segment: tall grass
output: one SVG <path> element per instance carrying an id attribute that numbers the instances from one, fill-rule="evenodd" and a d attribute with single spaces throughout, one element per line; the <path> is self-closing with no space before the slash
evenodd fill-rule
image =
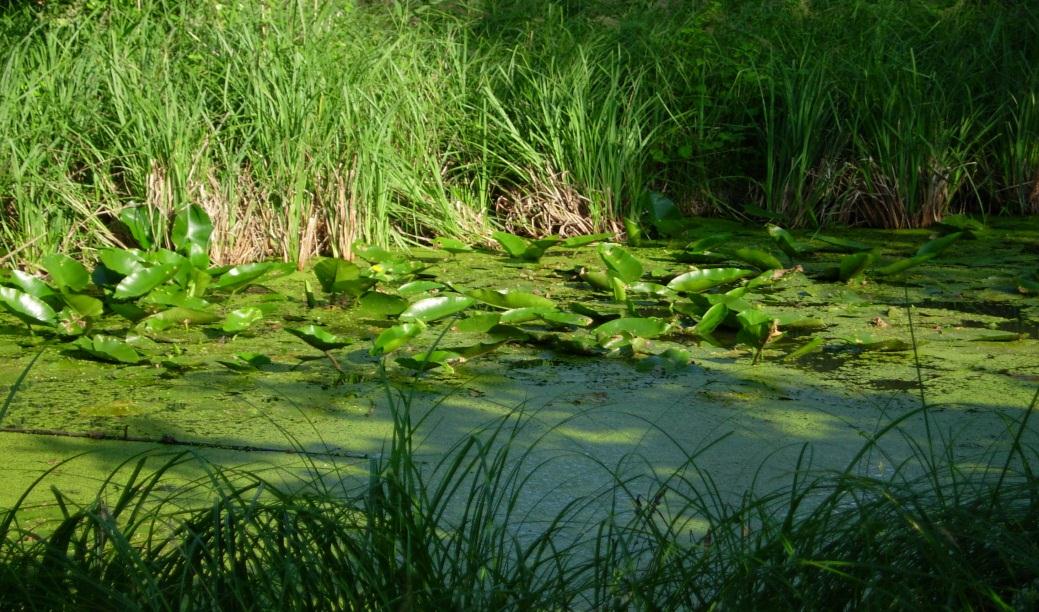
<path id="1" fill-rule="evenodd" d="M 926 224 L 950 211 L 1025 213 L 1036 212 L 1036 64 L 1039 60 L 1039 13 L 1028 3 L 971 3 L 930 0 L 862 2 L 585 1 L 297 2 L 178 3 L 69 0 L 43 3 L 9 3 L 0 14 L 0 69 L 5 87 L 0 102 L 0 257 L 31 261 L 44 253 L 131 241 L 116 219 L 121 208 L 147 203 L 160 236 L 172 211 L 192 202 L 204 205 L 216 222 L 215 261 L 238 261 L 271 256 L 304 261 L 316 251 L 348 256 L 354 239 L 399 245 L 443 234 L 478 240 L 496 225 L 531 233 L 574 232 L 612 227 L 651 190 L 663 191 L 691 213 L 737 214 L 754 203 L 796 224 L 859 222 L 895 226 Z"/>

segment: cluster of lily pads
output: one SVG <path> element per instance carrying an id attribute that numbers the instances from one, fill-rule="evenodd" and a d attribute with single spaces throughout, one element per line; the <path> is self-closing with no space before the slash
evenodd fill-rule
<path id="1" fill-rule="evenodd" d="M 922 245 L 914 256 L 882 264 L 871 246 L 828 236 L 814 236 L 815 250 L 774 224 L 766 228 L 774 249 L 737 246 L 730 234 L 716 233 L 693 240 L 671 254 L 674 260 L 688 265 L 687 271 L 666 276 L 649 274 L 641 261 L 611 234 L 530 239 L 503 232 L 492 234 L 506 256 L 518 264 L 535 267 L 549 249 L 596 249 L 597 264 L 559 271 L 565 281 L 582 284 L 592 291 L 587 298 L 563 303 L 536 292 L 463 286 L 429 272 L 431 263 L 369 245 L 353 245 L 359 261 L 323 258 L 312 269 L 328 307 L 355 306 L 367 316 L 386 321 L 369 350 L 374 357 L 393 355 L 395 363 L 410 369 L 451 371 L 452 364 L 486 354 L 508 343 L 532 344 L 567 353 L 636 358 L 644 368 L 681 368 L 691 363 L 690 341 L 720 345 L 715 332 L 727 329 L 728 343 L 747 347 L 757 363 L 764 348 L 793 330 L 802 336 L 826 326 L 816 319 L 767 311 L 751 298 L 794 272 L 805 272 L 799 262 L 818 250 L 845 252 L 836 265 L 813 272 L 819 278 L 854 283 L 866 273 L 880 278 L 900 274 L 937 256 L 955 242 L 984 230 L 975 220 L 955 218 L 946 221 L 945 234 Z M 269 315 L 264 305 L 225 310 L 226 298 L 249 285 L 292 272 L 293 264 L 262 262 L 231 266 L 211 266 L 208 255 L 212 224 L 203 209 L 192 205 L 175 217 L 168 248 L 161 247 L 144 208 L 129 209 L 120 217 L 141 249 L 102 248 L 92 270 L 67 255 L 53 254 L 40 261 L 45 277 L 14 269 L 0 275 L 0 306 L 25 323 L 31 332 L 43 330 L 76 356 L 124 364 L 146 361 L 134 348 L 133 337 L 157 334 L 173 326 L 217 326 L 225 334 L 238 334 Z M 691 231 L 690 220 L 681 217 L 666 198 L 654 197 L 645 208 L 644 218 L 628 220 L 628 243 L 641 242 L 643 227 L 674 244 Z M 346 375 L 332 352 L 354 342 L 314 323 L 283 329 L 324 354 L 341 375 Z M 271 362 L 265 355 L 243 354 L 221 364 L 235 370 L 252 370 Z M 433 246 L 453 256 L 475 248 L 452 238 L 437 238 Z M 793 360 L 821 348 L 823 339 L 809 337 L 784 356 Z M 905 342 L 866 338 L 855 342 L 879 350 L 904 350 Z M 424 348 L 417 348 L 418 340 L 435 323 L 450 320 Z M 320 305 L 308 280 L 304 292 L 308 308 Z M 119 329 L 109 323 L 113 316 L 127 322 Z M 104 318 L 104 329 L 120 332 L 94 333 Z"/>

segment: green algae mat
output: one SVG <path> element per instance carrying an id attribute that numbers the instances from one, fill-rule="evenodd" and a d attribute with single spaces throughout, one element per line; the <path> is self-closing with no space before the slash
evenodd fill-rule
<path id="1" fill-rule="evenodd" d="M 384 450 L 396 410 L 407 400 L 420 424 L 420 456 L 439 457 L 476 428 L 510 414 L 523 423 L 518 435 L 552 466 L 531 484 L 559 503 L 623 474 L 647 470 L 663 473 L 685 464 L 691 454 L 725 488 L 736 493 L 755 479 L 790 473 L 804 443 L 811 442 L 817 467 L 844 468 L 868 434 L 928 402 L 931 420 L 907 419 L 903 441 L 861 467 L 872 474 L 885 474 L 927 426 L 967 455 L 999 447 L 1039 386 L 1039 222 L 1007 219 L 989 226 L 957 217 L 930 231 L 845 230 L 833 236 L 696 219 L 658 219 L 656 236 L 638 246 L 617 244 L 611 235 L 535 241 L 499 232 L 480 248 L 447 238 L 406 254 L 356 244 L 357 260 L 323 259 L 303 272 L 279 263 L 209 266 L 205 214 L 193 209 L 180 218 L 172 249 L 104 249 L 89 263 L 58 254 L 45 259 L 36 274 L 13 269 L 0 275 L 0 385 L 11 386 L 36 358 L 8 408 L 0 435 L 8 466 L 0 506 L 9 506 L 26 483 L 72 454 L 94 451 L 63 470 L 72 479 L 99 478 L 118 461 L 147 448 L 181 446 L 198 449 L 225 463 L 272 463 L 306 470 L 359 465 Z"/>

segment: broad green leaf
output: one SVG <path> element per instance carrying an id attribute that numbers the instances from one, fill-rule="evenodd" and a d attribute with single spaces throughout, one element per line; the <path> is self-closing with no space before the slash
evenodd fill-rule
<path id="1" fill-rule="evenodd" d="M 349 288 L 351 294 L 362 284 L 361 271 L 359 267 L 351 262 L 336 258 L 326 258 L 317 263 L 314 268 L 314 272 L 324 292 L 333 294 L 346 292 Z"/>
<path id="2" fill-rule="evenodd" d="M 814 239 L 829 245 L 829 250 L 850 253 L 854 253 L 872 250 L 873 247 L 856 241 L 829 236 L 821 235 L 815 235 Z"/>
<path id="3" fill-rule="evenodd" d="M 262 320 L 264 313 L 260 308 L 253 306 L 249 306 L 229 312 L 222 326 L 223 331 L 229 333 L 237 333 L 249 328 L 254 324 Z"/>
<path id="4" fill-rule="evenodd" d="M 418 280 L 401 284 L 396 291 L 403 297 L 411 297 L 442 289 L 446 286 L 442 283 L 426 280 Z"/>
<path id="5" fill-rule="evenodd" d="M 184 326 L 198 324 L 205 325 L 221 320 L 220 315 L 206 310 L 199 310 L 178 306 L 150 315 L 142 320 L 138 325 L 150 332 L 159 332 L 174 326 Z"/>
<path id="6" fill-rule="evenodd" d="M 147 207 L 143 206 L 124 208 L 119 215 L 119 220 L 125 224 L 129 230 L 132 236 L 141 248 L 146 249 L 151 249 L 154 245 L 151 220 Z"/>
<path id="7" fill-rule="evenodd" d="M 612 239 L 615 235 L 611 233 L 598 233 L 600 234 L 595 234 L 570 237 L 562 241 L 560 245 L 566 248 L 579 248 L 594 243 Z"/>
<path id="8" fill-rule="evenodd" d="M 641 372 L 651 372 L 659 368 L 667 372 L 677 372 L 682 370 L 689 366 L 692 361 L 692 356 L 687 350 L 676 347 L 672 347 L 659 354 L 655 355 L 651 355 L 640 360 L 636 365 L 636 369 Z"/>
<path id="9" fill-rule="evenodd" d="M 380 247 L 358 241 L 353 243 L 352 248 L 352 252 L 366 261 L 375 264 L 383 264 L 400 261 L 403 259 L 399 254 L 396 254 Z"/>
<path id="10" fill-rule="evenodd" d="M 654 318 L 634 318 L 624 317 L 609 321 L 597 327 L 593 331 L 599 338 L 624 334 L 635 337 L 652 338 L 665 334 L 669 329 L 668 323 L 662 320 Z"/>
<path id="11" fill-rule="evenodd" d="M 54 325 L 56 321 L 56 313 L 49 305 L 37 297 L 10 287 L 0 287 L 0 305 L 21 320 L 28 324 L 49 325 Z"/>
<path id="12" fill-rule="evenodd" d="M 921 246 L 916 253 L 916 257 L 925 256 L 929 256 L 933 257 L 938 255 L 963 236 L 963 232 L 956 232 L 930 241 Z"/>
<path id="13" fill-rule="evenodd" d="M 554 302 L 547 298 L 530 293 L 518 291 L 482 289 L 467 291 L 466 295 L 484 303 L 501 308 L 511 309 L 528 307 L 543 308 L 554 308 Z"/>
<path id="14" fill-rule="evenodd" d="M 177 268 L 168 264 L 139 268 L 119 282 L 113 295 L 117 299 L 123 299 L 142 296 L 166 282 L 176 274 Z"/>
<path id="15" fill-rule="evenodd" d="M 384 317 L 400 315 L 408 306 L 408 302 L 403 298 L 399 296 L 383 293 L 376 291 L 369 291 L 359 298 L 359 309 L 362 315 L 374 317 Z"/>
<path id="16" fill-rule="evenodd" d="M 463 311 L 475 303 L 473 298 L 461 296 L 441 296 L 437 297 L 425 298 L 410 305 L 399 317 L 401 321 L 420 321 L 427 322 L 450 316 Z"/>
<path id="17" fill-rule="evenodd" d="M 625 217 L 623 222 L 626 236 L 626 245 L 634 247 L 639 247 L 642 242 L 642 230 L 638 220 L 631 217 Z"/>
<path id="18" fill-rule="evenodd" d="M 823 347 L 825 340 L 822 338 L 813 338 L 795 350 L 789 353 L 782 358 L 782 361 L 794 361 L 807 355 L 818 351 Z"/>
<path id="19" fill-rule="evenodd" d="M 783 264 L 773 254 L 757 249 L 745 247 L 736 249 L 733 252 L 736 258 L 763 270 L 770 270 L 783 268 Z"/>
<path id="20" fill-rule="evenodd" d="M 78 336 L 86 332 L 89 326 L 89 320 L 68 307 L 58 312 L 56 316 L 56 327 L 59 333 L 66 336 Z"/>
<path id="21" fill-rule="evenodd" d="M 125 342 L 114 337 L 103 335 L 97 335 L 92 338 L 84 337 L 79 338 L 71 345 L 99 360 L 115 363 L 132 364 L 139 363 L 142 359 L 135 349 Z"/>
<path id="22" fill-rule="evenodd" d="M 886 266 L 879 268 L 874 271 L 878 276 L 884 276 L 896 274 L 921 264 L 935 257 L 935 254 L 925 254 L 923 255 L 917 255 L 913 257 L 898 260 Z"/>
<path id="23" fill-rule="evenodd" d="M 438 248 L 452 254 L 472 252 L 473 250 L 470 246 L 456 239 L 444 237 L 439 237 L 433 240 L 433 245 Z"/>
<path id="24" fill-rule="evenodd" d="M 384 330 L 378 335 L 370 352 L 373 356 L 390 353 L 405 345 L 420 334 L 425 329 L 425 325 L 419 321 L 399 324 Z"/>
<path id="25" fill-rule="evenodd" d="M 99 258 L 106 268 L 123 276 L 128 276 L 144 266 L 142 259 L 142 253 L 134 249 L 123 249 L 108 248 L 99 250 Z"/>
<path id="26" fill-rule="evenodd" d="M 486 332 L 499 323 L 501 318 L 501 313 L 478 313 L 470 316 L 455 323 L 455 330 L 465 333 L 481 333 Z"/>
<path id="27" fill-rule="evenodd" d="M 541 309 L 534 307 L 522 307 L 509 310 L 501 314 L 500 321 L 503 324 L 512 325 L 531 321 L 539 318 L 539 312 Z"/>
<path id="28" fill-rule="evenodd" d="M 600 256 L 610 273 L 626 283 L 635 282 L 643 275 L 643 265 L 623 247 L 613 243 L 601 243 L 597 249 Z"/>
<path id="29" fill-rule="evenodd" d="M 15 269 L 10 272 L 9 279 L 9 283 L 17 286 L 21 291 L 25 293 L 41 299 L 47 299 L 56 295 L 56 291 L 40 278 L 36 276 L 23 271 Z"/>
<path id="30" fill-rule="evenodd" d="M 723 303 L 717 303 L 709 308 L 703 315 L 695 327 L 695 331 L 699 334 L 710 334 L 725 320 L 729 313 L 728 307 Z"/>
<path id="31" fill-rule="evenodd" d="M 494 231 L 492 236 L 502 247 L 510 257 L 517 258 L 523 258 L 528 248 L 528 243 L 526 239 L 516 235 L 501 231 Z"/>
<path id="32" fill-rule="evenodd" d="M 986 227 L 983 223 L 977 220 L 961 214 L 946 215 L 938 224 L 945 232 L 954 232 L 958 231 L 964 233 L 964 238 L 973 237 L 985 231 Z"/>
<path id="33" fill-rule="evenodd" d="M 191 295 L 179 287 L 172 285 L 165 285 L 155 289 L 139 300 L 139 303 L 149 305 L 180 306 L 197 310 L 205 310 L 211 306 L 209 302 L 201 298 L 195 297 Z"/>
<path id="34" fill-rule="evenodd" d="M 792 258 L 797 257 L 805 253 L 806 249 L 798 243 L 792 234 L 783 228 L 773 224 L 768 224 L 766 228 L 769 235 L 783 252 Z"/>
<path id="35" fill-rule="evenodd" d="M 107 307 L 116 314 L 130 321 L 135 323 L 146 317 L 149 313 L 136 304 L 128 302 L 124 303 L 116 302 L 110 302 Z"/>
<path id="36" fill-rule="evenodd" d="M 175 216 L 171 237 L 174 244 L 178 251 L 185 255 L 194 267 L 201 269 L 207 268 L 209 264 L 209 259 L 208 255 L 213 226 L 210 218 L 203 208 L 197 205 L 190 205 Z"/>
<path id="37" fill-rule="evenodd" d="M 93 297 L 81 294 L 64 294 L 62 297 L 68 307 L 81 316 L 95 318 L 99 317 L 103 314 L 104 308 L 103 302 Z"/>
<path id="38" fill-rule="evenodd" d="M 258 370 L 262 366 L 272 364 L 272 359 L 267 355 L 256 353 L 240 353 L 235 355 L 233 360 L 218 360 L 217 362 L 226 367 L 232 370 L 241 372 Z"/>
<path id="39" fill-rule="evenodd" d="M 669 282 L 668 287 L 673 290 L 686 293 L 693 293 L 700 292 L 713 287 L 730 283 L 756 273 L 751 270 L 736 268 L 710 268 L 690 271 L 673 279 Z"/>
<path id="40" fill-rule="evenodd" d="M 84 290 L 90 281 L 90 276 L 87 270 L 81 263 L 63 254 L 50 254 L 42 258 L 41 262 L 55 284 L 59 289 L 77 292 Z"/>
<path id="41" fill-rule="evenodd" d="M 270 272 L 274 264 L 267 262 L 252 263 L 234 266 L 222 274 L 213 285 L 215 289 L 227 291 L 236 291 L 258 280 Z"/>
<path id="42" fill-rule="evenodd" d="M 579 273 L 579 277 L 596 289 L 608 291 L 612 289 L 612 285 L 610 281 L 610 277 L 604 272 L 595 270 L 589 270 L 582 268 Z"/>
<path id="43" fill-rule="evenodd" d="M 847 281 L 861 274 L 875 259 L 875 255 L 871 252 L 859 252 L 843 257 L 840 261 L 838 278 L 842 281 Z"/>
<path id="44" fill-rule="evenodd" d="M 449 373 L 455 371 L 448 365 L 449 362 L 461 360 L 462 356 L 452 351 L 444 350 L 435 350 L 433 351 L 420 353 L 411 357 L 399 357 L 395 360 L 400 366 L 419 371 L 424 371 L 439 367 Z"/>
<path id="45" fill-rule="evenodd" d="M 647 282 L 637 282 L 626 285 L 626 292 L 631 294 L 646 295 L 653 295 L 659 297 L 669 297 L 674 295 L 674 292 L 666 286 L 657 283 Z"/>
<path id="46" fill-rule="evenodd" d="M 714 264 L 723 262 L 729 260 L 729 256 L 722 253 L 707 250 L 705 251 L 683 251 L 673 253 L 672 258 L 676 261 L 683 263 L 698 264 Z"/>
<path id="47" fill-rule="evenodd" d="M 865 351 L 886 352 L 900 352 L 907 351 L 912 349 L 912 344 L 901 339 L 897 338 L 886 338 L 880 337 L 867 333 L 863 333 L 843 339 L 857 350 Z"/>
<path id="48" fill-rule="evenodd" d="M 587 327 L 593 323 L 593 318 L 579 314 L 551 309 L 540 309 L 538 313 L 539 318 L 548 323 L 560 325 L 583 327 Z"/>
<path id="49" fill-rule="evenodd" d="M 701 252 L 709 250 L 712 247 L 722 245 L 729 242 L 732 237 L 732 233 L 717 233 L 699 239 L 686 245 L 684 250 L 692 252 Z"/>
<path id="50" fill-rule="evenodd" d="M 347 346 L 349 342 L 342 339 L 328 331 L 316 325 L 311 324 L 298 328 L 285 328 L 285 331 L 299 338 L 311 346 L 322 351 L 329 351 Z"/>

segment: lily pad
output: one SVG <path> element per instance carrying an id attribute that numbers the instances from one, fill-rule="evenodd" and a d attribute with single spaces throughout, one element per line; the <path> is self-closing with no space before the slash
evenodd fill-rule
<path id="1" fill-rule="evenodd" d="M 53 308 L 41 299 L 29 294 L 10 287 L 0 287 L 0 304 L 8 311 L 24 322 L 31 325 L 54 325 L 56 320 L 56 313 Z"/>
<path id="2" fill-rule="evenodd" d="M 443 237 L 439 237 L 433 240 L 433 245 L 438 248 L 452 254 L 465 253 L 473 251 L 472 247 L 456 239 Z"/>
<path id="3" fill-rule="evenodd" d="M 629 335 L 633 337 L 652 338 L 665 334 L 669 329 L 669 323 L 656 318 L 645 318 L 623 317 L 606 322 L 600 325 L 593 330 L 596 335 L 601 338 L 623 334 Z"/>
<path id="4" fill-rule="evenodd" d="M 694 293 L 703 291 L 719 285 L 724 285 L 755 274 L 752 270 L 737 268 L 709 268 L 690 271 L 675 278 L 669 282 L 668 287 L 673 290 L 686 293 Z"/>
<path id="5" fill-rule="evenodd" d="M 213 286 L 218 290 L 231 291 L 235 291 L 255 282 L 266 275 L 273 268 L 274 264 L 269 262 L 260 262 L 234 266 L 222 274 Z"/>
<path id="6" fill-rule="evenodd" d="M 843 257 L 840 261 L 838 271 L 838 278 L 842 281 L 848 281 L 862 274 L 869 265 L 874 261 L 875 257 L 872 252 L 859 252 Z"/>
<path id="7" fill-rule="evenodd" d="M 485 303 L 496 307 L 509 309 L 530 307 L 541 308 L 554 308 L 554 302 L 547 298 L 530 293 L 518 291 L 481 289 L 465 292 L 468 296 Z"/>
<path id="8" fill-rule="evenodd" d="M 612 239 L 615 235 L 611 233 L 599 233 L 590 235 L 574 236 L 566 239 L 561 242 L 560 245 L 567 248 L 577 248 L 598 242 Z"/>
<path id="9" fill-rule="evenodd" d="M 419 321 L 428 322 L 447 317 L 463 311 L 476 303 L 473 298 L 462 296 L 437 296 L 439 297 L 424 298 L 412 304 L 400 314 L 400 321 Z"/>
<path id="10" fill-rule="evenodd" d="M 42 258 L 41 263 L 50 276 L 52 281 L 59 289 L 74 292 L 83 291 L 90 282 L 90 276 L 87 270 L 82 264 L 68 256 L 54 253 Z"/>
<path id="11" fill-rule="evenodd" d="M 285 328 L 285 331 L 299 338 L 311 346 L 321 351 L 329 351 L 347 346 L 349 342 L 316 325 L 311 324 L 298 328 Z"/>
<path id="12" fill-rule="evenodd" d="M 781 250 L 791 258 L 800 256 L 806 252 L 806 248 L 799 244 L 791 233 L 779 226 L 772 224 L 768 224 L 766 228 L 769 235 L 776 243 Z"/>
<path id="13" fill-rule="evenodd" d="M 635 282 L 643 275 L 643 265 L 623 247 L 612 243 L 604 243 L 599 245 L 598 250 L 600 257 L 612 275 L 627 283 Z"/>
<path id="14" fill-rule="evenodd" d="M 366 316 L 383 317 L 396 316 L 403 312 L 408 306 L 408 302 L 403 298 L 399 296 L 384 293 L 377 291 L 369 291 L 358 299 L 360 312 Z"/>
<path id="15" fill-rule="evenodd" d="M 204 269 L 209 265 L 208 251 L 213 227 L 211 219 L 202 207 L 193 204 L 188 206 L 175 217 L 171 234 L 171 238 L 178 251 L 184 254 L 195 268 Z"/>
<path id="16" fill-rule="evenodd" d="M 442 289 L 446 286 L 442 283 L 426 280 L 415 280 L 403 284 L 398 287 L 397 292 L 402 296 L 407 298 Z"/>
<path id="17" fill-rule="evenodd" d="M 399 324 L 383 330 L 375 340 L 372 348 L 369 353 L 374 356 L 389 353 L 405 345 L 420 334 L 425 329 L 425 325 L 417 321 L 416 322 Z"/>
<path id="18" fill-rule="evenodd" d="M 140 363 L 142 359 L 135 349 L 125 342 L 114 337 L 103 335 L 97 335 L 92 338 L 84 337 L 79 338 L 71 344 L 75 348 L 99 360 L 113 363 L 134 364 Z"/>
<path id="19" fill-rule="evenodd" d="M 178 270 L 175 266 L 168 264 L 163 264 L 154 266 L 138 268 L 119 282 L 113 295 L 117 299 L 124 299 L 142 296 L 166 282 L 176 274 Z"/>
<path id="20" fill-rule="evenodd" d="M 246 330 L 254 324 L 262 320 L 264 313 L 260 308 L 253 306 L 249 306 L 230 312 L 226 317 L 222 327 L 223 331 L 229 333 L 237 333 Z"/>
<path id="21" fill-rule="evenodd" d="M 748 263 L 762 270 L 770 270 L 783 268 L 782 262 L 772 254 L 759 249 L 745 247 L 736 249 L 733 252 L 734 256 L 741 261 Z"/>
<path id="22" fill-rule="evenodd" d="M 481 333 L 486 332 L 499 323 L 501 318 L 501 313 L 478 313 L 470 316 L 455 323 L 455 329 L 464 333 Z"/>

